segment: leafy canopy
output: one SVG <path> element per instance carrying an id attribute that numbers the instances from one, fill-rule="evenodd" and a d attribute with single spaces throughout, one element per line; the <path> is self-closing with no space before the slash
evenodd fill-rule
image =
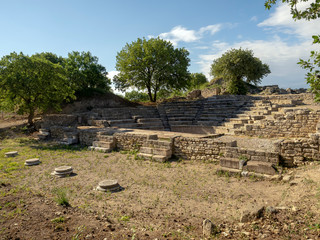
<path id="1" fill-rule="evenodd" d="M 40 111 L 44 111 L 50 108 L 60 110 L 60 105 L 66 98 L 74 98 L 74 92 L 66 76 L 66 72 L 62 66 L 49 61 L 36 55 L 30 57 L 22 53 L 18 54 L 14 52 L 9 55 L 4 56 L 0 61 L 0 92 L 1 96 L 0 101 L 0 106 L 12 109 L 17 109 L 19 114 L 28 113 L 28 124 L 33 126 L 33 118 L 36 110 Z"/>
<path id="2" fill-rule="evenodd" d="M 303 68 L 307 70 L 306 78 L 307 82 L 310 86 L 313 93 L 315 93 L 315 100 L 320 102 L 320 51 L 311 51 L 310 59 L 306 60 L 301 59 L 298 63 Z M 302 10 L 296 5 L 302 2 L 310 2 L 307 0 L 280 0 L 284 3 L 288 3 L 291 8 L 291 12 L 293 19 L 298 20 L 304 19 L 307 20 L 312 20 L 316 19 L 320 17 L 320 0 L 316 0 L 310 3 L 308 7 Z M 265 8 L 270 9 L 272 5 L 276 4 L 278 0 L 269 0 L 265 2 Z M 313 44 L 320 44 L 320 35 L 313 35 Z"/>
<path id="3" fill-rule="evenodd" d="M 240 48 L 241 49 L 232 49 L 223 54 L 220 58 L 214 60 L 211 66 L 211 75 L 216 78 L 223 78 L 227 87 L 228 92 L 231 94 L 246 94 L 247 90 L 245 86 L 244 82 L 256 84 L 260 83 L 263 77 L 270 73 L 269 65 L 261 63 L 261 60 L 253 55 L 253 51 L 248 49 L 244 50 Z"/>
<path id="4" fill-rule="evenodd" d="M 106 68 L 98 63 L 98 57 L 94 56 L 89 52 L 80 52 L 74 51 L 69 53 L 67 58 L 62 63 L 66 71 L 68 77 L 73 86 L 76 91 L 76 96 L 80 97 L 86 94 L 86 92 L 92 89 L 97 89 L 105 91 L 110 91 L 110 80 L 107 76 Z"/>
<path id="5" fill-rule="evenodd" d="M 189 87 L 188 89 L 191 90 L 195 89 L 199 89 L 201 85 L 206 84 L 204 83 L 208 83 L 206 76 L 202 73 L 191 73 Z"/>
<path id="6" fill-rule="evenodd" d="M 130 44 L 128 44 L 117 54 L 116 61 L 116 68 L 120 73 L 114 77 L 113 81 L 117 89 L 123 91 L 131 87 L 135 87 L 139 90 L 147 90 L 150 101 L 157 101 L 157 93 L 162 90 L 183 89 L 187 88 L 190 75 L 187 68 L 188 68 L 190 60 L 188 57 L 189 53 L 186 49 L 182 48 L 178 49 L 173 47 L 173 46 L 170 42 L 157 38 L 152 38 L 148 40 L 139 38 Z"/>

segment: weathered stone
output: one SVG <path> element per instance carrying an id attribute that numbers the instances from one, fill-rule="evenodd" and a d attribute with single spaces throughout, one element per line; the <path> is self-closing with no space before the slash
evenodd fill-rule
<path id="1" fill-rule="evenodd" d="M 106 192 L 108 191 L 112 192 L 119 191 L 121 188 L 117 180 L 104 180 L 100 182 L 99 183 L 97 189 L 97 190 Z"/>
<path id="2" fill-rule="evenodd" d="M 38 165 L 42 162 L 38 159 L 40 158 L 32 158 L 34 159 L 29 159 L 25 161 L 25 166 L 29 166 Z"/>
<path id="3" fill-rule="evenodd" d="M 239 221 L 243 223 L 248 222 L 261 218 L 263 215 L 265 208 L 263 207 L 254 206 L 253 208 L 249 210 L 245 210 L 242 214 L 240 219 L 241 220 Z"/>
<path id="4" fill-rule="evenodd" d="M 16 157 L 18 155 L 18 151 L 12 151 L 10 152 L 6 152 L 5 155 L 7 157 Z"/>
<path id="5" fill-rule="evenodd" d="M 205 219 L 203 222 L 202 226 L 203 232 L 203 236 L 206 238 L 210 238 L 217 233 L 217 226 L 212 223 L 209 219 Z"/>

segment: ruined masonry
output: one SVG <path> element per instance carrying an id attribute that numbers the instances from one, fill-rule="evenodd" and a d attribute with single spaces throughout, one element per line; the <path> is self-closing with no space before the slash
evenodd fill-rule
<path id="1" fill-rule="evenodd" d="M 71 144 L 78 143 L 89 146 L 91 150 L 106 152 L 116 149 L 121 150 L 137 150 L 137 158 L 162 162 L 167 161 L 173 156 L 186 160 L 215 161 L 220 163 L 221 170 L 240 173 L 244 175 L 248 173 L 275 175 L 281 173 L 281 167 L 291 167 L 310 161 L 319 160 L 320 132 L 320 115 L 319 106 L 312 103 L 313 96 L 309 93 L 291 94 L 260 96 L 215 96 L 194 100 L 183 99 L 172 102 L 163 102 L 153 106 L 120 106 L 92 108 L 86 111 L 73 112 L 72 114 L 57 114 L 47 115 L 37 124 L 39 129 L 39 139 L 53 138 L 62 144 Z"/>

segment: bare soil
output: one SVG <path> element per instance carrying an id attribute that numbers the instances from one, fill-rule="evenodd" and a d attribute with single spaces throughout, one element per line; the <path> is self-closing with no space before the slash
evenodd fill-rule
<path id="1" fill-rule="evenodd" d="M 211 238 L 220 239 L 320 239 L 319 209 L 320 197 L 320 165 L 316 162 L 299 168 L 285 170 L 293 179 L 287 182 L 264 180 L 253 177 L 249 178 L 235 177 L 217 172 L 218 166 L 215 162 L 177 161 L 160 163 L 138 160 L 135 152 L 115 152 L 109 153 L 91 152 L 80 146 L 67 147 L 48 142 L 36 142 L 32 136 L 26 136 L 17 128 L 9 127 L 5 132 L 7 137 L 0 142 L 0 211 L 0 239 L 203 239 L 202 230 L 202 221 L 209 218 L 217 227 L 219 232 Z M 123 190 L 118 192 L 100 192 L 95 190 L 99 182 L 105 179 L 117 179 Z M 267 211 L 258 219 L 253 219 L 245 223 L 240 222 L 241 214 L 248 210 L 273 206 L 275 211 Z M 75 175 L 64 178 L 58 178 L 50 174 L 55 168 L 64 165 L 73 166 Z M 24 166 L 24 160 L 39 157 L 42 164 L 29 167 Z M 66 200 L 71 206 L 65 207 L 58 204 L 59 191 L 67 194 Z M 5 158 L 3 153 L 14 150 L 20 153 L 16 158 Z"/>

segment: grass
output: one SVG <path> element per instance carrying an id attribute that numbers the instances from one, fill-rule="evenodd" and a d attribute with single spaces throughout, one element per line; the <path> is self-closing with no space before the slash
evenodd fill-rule
<path id="1" fill-rule="evenodd" d="M 59 205 L 67 207 L 70 206 L 68 195 L 68 192 L 66 188 L 55 188 L 53 191 L 53 192 L 56 196 L 55 195 L 54 201 Z"/>
<path id="2" fill-rule="evenodd" d="M 66 219 L 62 216 L 59 216 L 59 217 L 52 219 L 51 220 L 52 223 L 64 223 Z"/>

